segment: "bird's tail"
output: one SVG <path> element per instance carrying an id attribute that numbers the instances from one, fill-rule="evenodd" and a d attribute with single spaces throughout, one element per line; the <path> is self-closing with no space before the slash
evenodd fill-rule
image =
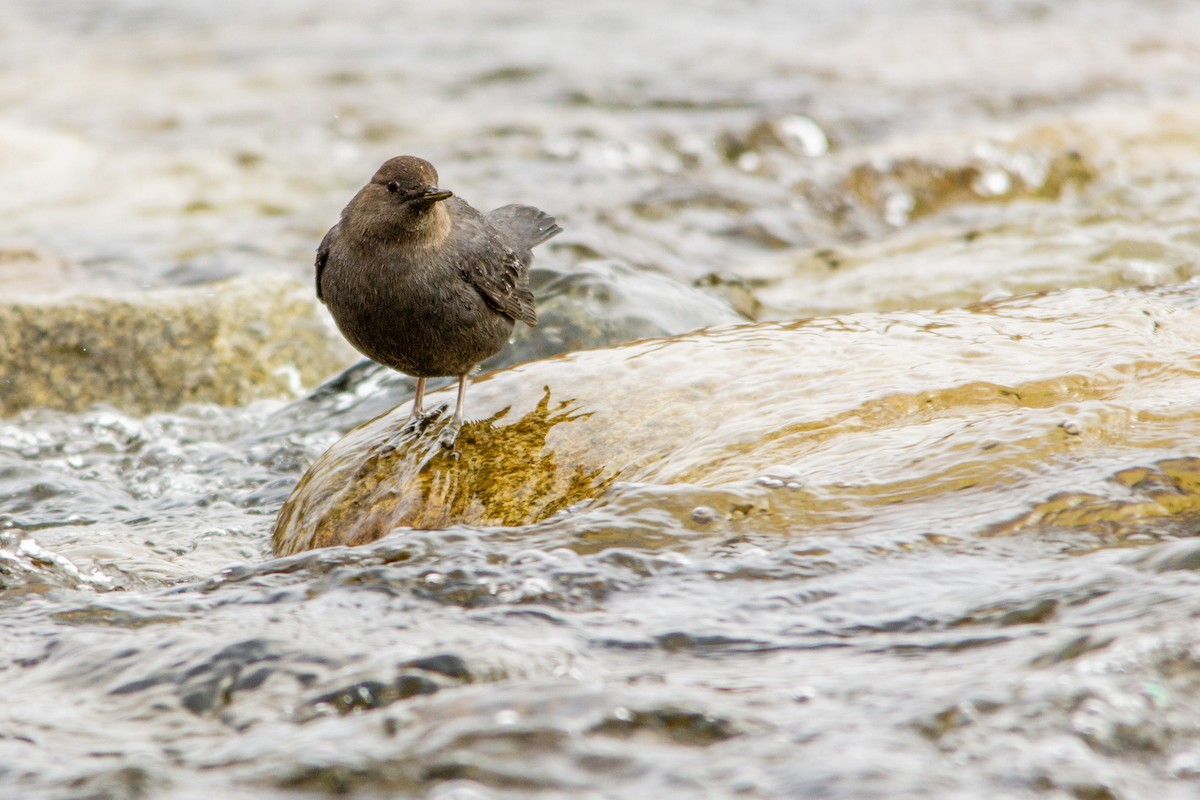
<path id="1" fill-rule="evenodd" d="M 562 232 L 554 217 L 532 206 L 517 204 L 510 204 L 489 212 L 486 217 L 496 228 L 511 236 L 517 246 L 522 249 L 535 247 Z"/>

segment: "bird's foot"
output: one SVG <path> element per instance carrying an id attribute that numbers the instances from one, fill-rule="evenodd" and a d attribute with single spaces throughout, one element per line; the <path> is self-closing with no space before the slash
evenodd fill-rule
<path id="1" fill-rule="evenodd" d="M 441 432 L 438 437 L 438 441 L 441 446 L 447 449 L 453 449 L 457 440 L 463 422 L 461 418 L 456 418 L 451 420 Z"/>
<path id="2" fill-rule="evenodd" d="M 441 416 L 449 407 L 449 403 L 442 403 L 431 410 L 420 412 L 414 412 L 402 430 L 419 432 L 424 430 L 429 424 Z"/>

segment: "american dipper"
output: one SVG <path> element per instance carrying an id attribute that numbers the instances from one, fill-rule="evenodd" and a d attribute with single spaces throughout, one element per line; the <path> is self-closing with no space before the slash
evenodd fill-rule
<path id="1" fill-rule="evenodd" d="M 531 205 L 510 204 L 483 214 L 438 185 L 438 175 L 431 163 L 411 155 L 388 159 L 342 211 L 339 221 L 325 234 L 316 256 L 316 292 L 351 345 L 373 361 L 418 378 L 412 409 L 412 425 L 426 421 L 422 407 L 426 378 L 457 375 L 459 382 L 455 413 L 439 439 L 444 446 L 452 447 L 462 424 L 467 379 L 480 362 L 503 348 L 518 321 L 536 327 L 535 303 L 527 279 L 533 248 L 562 231 L 553 218 Z"/>

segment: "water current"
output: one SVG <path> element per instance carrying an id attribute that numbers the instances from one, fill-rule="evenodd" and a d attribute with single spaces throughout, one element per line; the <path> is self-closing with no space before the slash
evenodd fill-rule
<path id="1" fill-rule="evenodd" d="M 1200 796 L 1200 368 L 1200 9 L 1182 0 L 706 0 L 702 2 L 229 2 L 8 0 L 0 25 L 0 686 L 0 797 L 18 800 L 352 797 L 499 798 L 957 798 L 1179 800 Z M 307 468 L 350 430 L 410 398 L 410 381 L 354 362 L 310 294 L 313 249 L 346 201 L 384 159 L 405 152 L 430 158 L 446 186 L 481 208 L 519 200 L 554 212 L 566 232 L 539 250 L 533 276 L 543 325 L 524 333 L 487 368 L 535 362 L 478 382 L 475 408 L 525 414 L 547 395 L 592 413 L 588 455 L 609 479 L 598 496 L 527 524 L 453 524 L 442 530 L 400 529 L 372 544 L 273 555 L 275 516 Z M 135 342 L 121 357 L 96 343 Z"/>

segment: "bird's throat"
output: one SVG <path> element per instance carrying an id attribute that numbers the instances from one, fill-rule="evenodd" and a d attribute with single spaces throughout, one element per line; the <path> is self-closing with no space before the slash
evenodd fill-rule
<path id="1" fill-rule="evenodd" d="M 411 221 L 409 225 L 405 226 L 405 233 L 412 243 L 421 246 L 438 246 L 449 236 L 452 224 L 451 216 L 443 202 L 436 202 L 424 212 Z"/>

